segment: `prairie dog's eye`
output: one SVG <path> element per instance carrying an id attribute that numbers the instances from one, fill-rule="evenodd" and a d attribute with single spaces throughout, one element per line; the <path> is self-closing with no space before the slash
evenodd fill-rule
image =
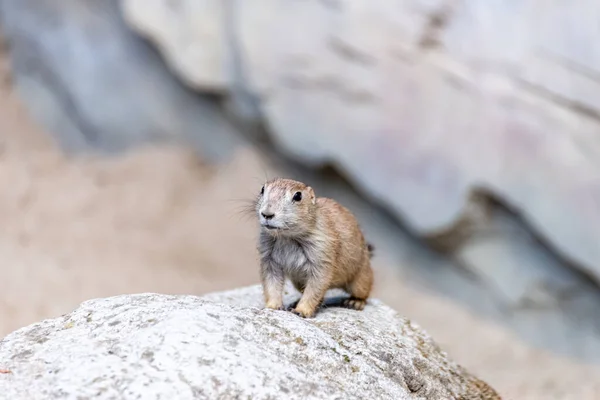
<path id="1" fill-rule="evenodd" d="M 293 197 L 293 201 L 297 201 L 295 202 L 301 201 L 302 197 L 302 193 L 300 192 L 296 192 Z"/>
<path id="2" fill-rule="evenodd" d="M 264 184 L 261 189 L 260 195 L 261 193 L 261 195 L 264 194 L 264 188 L 265 190 Z"/>

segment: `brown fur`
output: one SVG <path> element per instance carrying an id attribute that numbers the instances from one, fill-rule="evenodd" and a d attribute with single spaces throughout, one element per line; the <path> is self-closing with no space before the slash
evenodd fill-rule
<path id="1" fill-rule="evenodd" d="M 313 317 L 323 301 L 327 290 L 338 287 L 349 293 L 350 297 L 344 301 L 343 306 L 362 311 L 371 292 L 373 284 L 373 273 L 370 263 L 373 247 L 367 243 L 356 219 L 348 209 L 331 199 L 316 197 L 312 188 L 294 180 L 278 178 L 268 181 L 265 185 L 255 204 L 255 210 L 261 223 L 261 229 L 258 248 L 261 259 L 261 279 L 264 291 L 266 307 L 274 309 L 284 309 L 283 300 L 283 290 L 285 279 L 289 278 L 293 284 L 302 294 L 300 300 L 289 307 L 291 311 L 303 317 Z M 295 201 L 293 197 L 296 192 L 301 192 L 301 201 Z M 264 215 L 272 216 L 267 220 Z"/>

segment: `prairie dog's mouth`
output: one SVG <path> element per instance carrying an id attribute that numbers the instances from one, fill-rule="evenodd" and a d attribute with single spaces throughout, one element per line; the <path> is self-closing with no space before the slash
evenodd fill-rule
<path id="1" fill-rule="evenodd" d="M 261 225 L 268 230 L 275 230 L 282 231 L 287 229 L 282 227 L 272 225 L 267 222 L 268 223 L 262 223 Z"/>

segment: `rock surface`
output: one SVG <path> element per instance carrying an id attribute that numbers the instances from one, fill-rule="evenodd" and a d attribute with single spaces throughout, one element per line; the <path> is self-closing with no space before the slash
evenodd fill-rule
<path id="1" fill-rule="evenodd" d="M 354 399 L 500 399 L 486 383 L 474 377 L 454 362 L 415 324 L 399 316 L 395 311 L 375 300 L 362 312 L 329 308 L 311 320 L 300 319 L 289 313 L 262 309 L 261 288 L 254 286 L 233 291 L 212 294 L 203 298 L 152 294 L 128 295 L 87 301 L 73 312 L 62 317 L 43 321 L 16 331 L 0 342 L 0 365 L 12 372 L 0 375 L 0 390 L 10 399 L 95 398 L 144 398 L 197 399 L 236 398 L 271 399 L 279 398 Z M 294 298 L 291 291 L 287 296 L 288 302 Z"/>
<path id="2" fill-rule="evenodd" d="M 142 0 L 122 0 L 125 17 L 135 29 L 156 42 L 171 66 L 189 65 L 197 59 L 199 47 L 205 64 L 224 66 L 223 70 L 174 68 L 182 79 L 197 86 L 218 86 L 227 91 L 227 82 L 237 82 L 260 100 L 260 110 L 276 144 L 285 152 L 311 165 L 334 164 L 368 195 L 386 205 L 420 234 L 428 235 L 452 226 L 462 214 L 469 192 L 482 186 L 519 210 L 528 223 L 561 253 L 600 280 L 600 138 L 600 54 L 595 43 L 598 8 L 593 0 L 571 9 L 561 4 L 539 5 L 534 1 L 500 4 L 471 0 L 460 2 L 415 0 L 399 2 L 380 0 L 359 3 L 343 0 L 302 2 L 273 0 L 237 1 L 215 6 L 213 1 L 182 0 L 177 2 L 154 0 L 151 8 Z M 211 23 L 201 33 L 195 24 L 198 19 L 222 22 L 218 29 Z"/>

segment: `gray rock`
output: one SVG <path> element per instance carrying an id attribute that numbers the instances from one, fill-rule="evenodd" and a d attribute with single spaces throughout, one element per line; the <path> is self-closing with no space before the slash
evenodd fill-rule
<path id="1" fill-rule="evenodd" d="M 127 399 L 228 399 L 232 398 L 277 399 L 500 399 L 495 391 L 451 360 L 423 330 L 377 300 L 372 300 L 363 312 L 331 308 L 323 310 L 315 319 L 305 320 L 287 312 L 262 309 L 262 294 L 259 285 L 228 292 L 216 293 L 203 297 L 150 294 L 130 295 L 87 301 L 73 312 L 62 317 L 43 321 L 16 331 L 0 342 L 0 365 L 12 373 L 0 375 L 0 391 L 10 399 L 47 399 L 70 398 Z M 290 302 L 295 294 L 290 290 L 285 299 Z"/>
<path id="2" fill-rule="evenodd" d="M 50 0 L 0 0 L 2 29 L 10 51 L 13 80 L 19 94 L 35 118 L 53 134 L 66 151 L 100 151 L 113 153 L 151 142 L 165 142 L 192 143 L 207 159 L 220 159 L 228 155 L 239 136 L 223 115 L 215 102 L 194 93 L 179 82 L 169 71 L 156 51 L 128 28 L 123 21 L 116 1 L 68 0 L 58 2 Z"/>
<path id="3" fill-rule="evenodd" d="M 226 18 L 227 6 L 225 2 L 218 0 L 202 0 L 190 2 L 173 2 L 138 0 L 122 3 L 123 15 L 131 26 L 140 34 L 148 37 L 162 52 L 173 54 L 166 58 L 169 65 L 188 85 L 200 90 L 220 93 L 227 90 L 232 82 L 226 26 Z M 150 31 L 154 32 L 155 28 L 160 30 L 160 34 L 145 35 Z M 141 7 L 145 9 L 144 13 L 135 12 Z M 190 37 L 203 39 L 189 41 Z M 185 53 L 185 57 L 176 56 Z"/>
<path id="4" fill-rule="evenodd" d="M 492 214 L 490 223 L 453 255 L 455 260 L 475 277 L 479 285 L 495 298 L 497 310 L 485 312 L 486 317 L 496 318 L 511 326 L 527 342 L 550 349 L 554 352 L 590 362 L 597 362 L 600 358 L 600 325 L 597 318 L 597 307 L 600 302 L 599 288 L 574 268 L 570 268 L 519 223 L 515 218 L 505 211 L 496 209 Z M 479 301 L 473 297 L 472 302 Z"/>
<path id="5" fill-rule="evenodd" d="M 155 7 L 167 10 L 170 0 L 154 0 L 149 12 L 142 0 L 121 0 L 131 25 L 158 44 L 170 65 L 185 65 L 195 58 L 194 47 L 211 49 L 210 58 L 224 70 L 216 72 L 176 69 L 183 79 L 205 85 L 237 81 L 230 71 L 242 71 L 243 84 L 260 102 L 260 110 L 275 142 L 283 152 L 314 167 L 332 163 L 366 194 L 388 207 L 417 233 L 425 235 L 449 228 L 459 219 L 471 189 L 484 186 L 508 204 L 517 207 L 529 225 L 565 256 L 600 281 L 600 141 L 596 132 L 600 129 L 600 54 L 595 44 L 596 34 L 596 2 L 589 0 L 566 13 L 563 4 L 497 3 L 472 0 L 457 2 L 418 0 L 399 2 L 375 0 L 358 4 L 345 0 L 303 2 L 274 0 L 228 1 L 229 25 L 220 27 L 235 39 L 222 41 L 222 35 L 196 34 L 195 19 L 186 14 L 199 1 L 181 0 L 178 7 L 156 17 Z M 205 14 L 210 7 L 204 6 L 201 18 L 218 20 L 224 9 L 210 8 L 212 17 Z M 225 43 L 229 50 L 220 52 L 216 43 Z M 237 60 L 230 55 L 233 50 L 239 53 Z"/>

